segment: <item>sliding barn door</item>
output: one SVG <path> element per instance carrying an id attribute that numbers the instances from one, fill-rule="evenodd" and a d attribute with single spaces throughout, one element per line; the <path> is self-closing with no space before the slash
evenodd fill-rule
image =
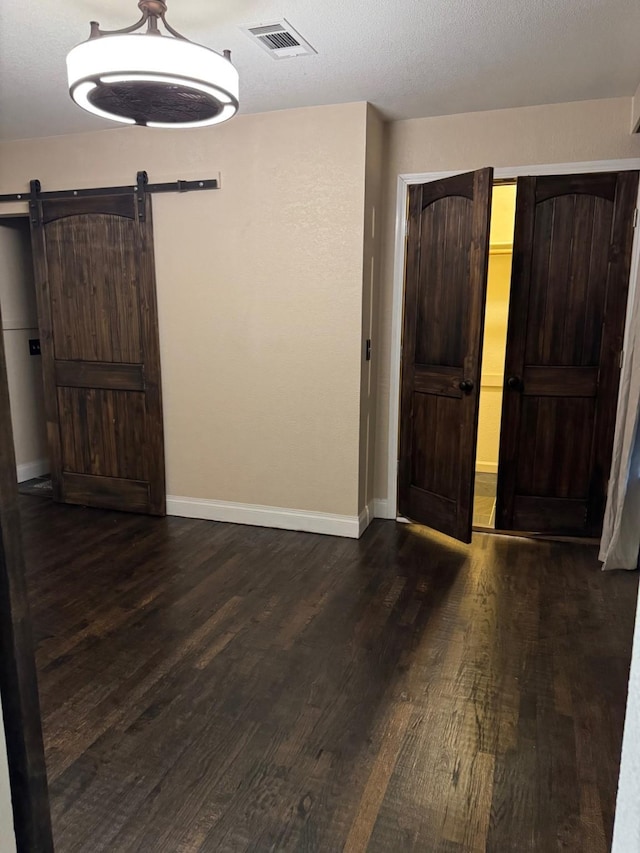
<path id="1" fill-rule="evenodd" d="M 49 448 L 54 498 L 68 503 L 162 515 L 165 511 L 164 458 L 158 332 L 150 196 L 146 196 L 143 218 L 139 218 L 133 194 L 38 200 L 40 219 L 31 226 L 37 289 Z"/>
<path id="2" fill-rule="evenodd" d="M 496 526 L 501 529 L 597 536 L 601 531 L 611 459 L 622 350 L 638 178 L 637 171 L 518 179 L 516 221 L 503 405 Z"/>
<path id="3" fill-rule="evenodd" d="M 466 542 L 471 542 L 474 474 L 480 380 L 481 348 L 486 290 L 493 169 L 484 170 L 410 187 L 403 339 L 399 477 L 399 514 Z"/>

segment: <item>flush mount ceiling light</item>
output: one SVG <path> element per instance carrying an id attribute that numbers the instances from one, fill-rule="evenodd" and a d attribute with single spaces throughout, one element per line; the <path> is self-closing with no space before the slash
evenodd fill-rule
<path id="1" fill-rule="evenodd" d="M 230 60 L 230 52 L 225 50 L 223 55 L 188 40 L 171 27 L 166 20 L 166 3 L 162 0 L 139 0 L 138 5 L 142 15 L 138 22 L 121 30 L 101 31 L 98 22 L 91 22 L 89 39 L 73 48 L 67 56 L 68 79 L 71 97 L 82 108 L 98 116 L 120 122 L 158 128 L 186 128 L 213 125 L 230 119 L 238 110 L 239 77 Z M 160 20 L 169 35 L 163 35 L 157 27 Z M 136 33 L 146 25 L 146 32 Z"/>

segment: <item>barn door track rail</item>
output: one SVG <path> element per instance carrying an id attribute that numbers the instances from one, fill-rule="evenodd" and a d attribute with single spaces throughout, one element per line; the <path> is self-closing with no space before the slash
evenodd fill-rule
<path id="1" fill-rule="evenodd" d="M 30 191 L 26 193 L 0 194 L 0 203 L 23 201 L 29 201 L 30 218 L 33 224 L 38 224 L 39 210 L 38 202 L 42 200 L 56 200 L 71 198 L 93 197 L 103 195 L 127 195 L 135 193 L 139 219 L 144 221 L 145 213 L 144 199 L 146 193 L 187 192 L 205 190 L 215 190 L 220 188 L 219 179 L 188 180 L 178 180 L 173 182 L 155 183 L 149 183 L 147 171 L 139 171 L 136 176 L 136 185 L 130 185 L 89 189 L 42 191 L 40 181 L 36 179 L 30 181 Z"/>

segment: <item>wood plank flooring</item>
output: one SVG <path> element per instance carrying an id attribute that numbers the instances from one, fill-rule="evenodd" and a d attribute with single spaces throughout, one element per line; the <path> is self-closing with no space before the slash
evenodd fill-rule
<path id="1" fill-rule="evenodd" d="M 418 527 L 376 520 L 360 541 L 175 518 L 158 519 L 57 505 L 43 498 L 22 496 L 21 502 L 57 853 L 183 853 L 217 851 L 462 851 L 606 853 L 611 838 L 637 582 L 635 573 L 600 573 L 594 548 L 477 534 L 468 548 Z"/>

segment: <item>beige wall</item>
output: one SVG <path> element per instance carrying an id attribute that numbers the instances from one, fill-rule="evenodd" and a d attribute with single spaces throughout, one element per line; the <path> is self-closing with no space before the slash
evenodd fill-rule
<path id="1" fill-rule="evenodd" d="M 128 128 L 0 145 L 0 192 L 18 192 L 37 176 L 45 190 L 131 183 L 137 170 L 146 168 L 152 181 L 222 176 L 222 190 L 153 198 L 164 404 L 168 494 L 349 515 L 358 513 L 358 495 L 366 104 L 358 103 L 243 116 L 219 127 L 187 131 L 158 131 Z"/>
<path id="2" fill-rule="evenodd" d="M 632 100 L 631 130 L 636 133 L 640 128 L 640 85 L 639 85 Z"/>
<path id="3" fill-rule="evenodd" d="M 0 702 L 0 853 L 15 853 L 16 848 L 13 827 L 13 819 L 6 747 L 4 728 L 2 724 L 2 707 Z"/>
<path id="4" fill-rule="evenodd" d="M 32 265 L 28 219 L 3 222 L 0 218 L 0 305 L 6 360 L 18 478 L 25 479 L 46 472 L 47 447 L 40 358 L 29 354 L 28 343 L 30 338 L 38 337 L 38 328 Z M 33 465 L 38 467 L 37 472 L 30 470 Z"/>
<path id="5" fill-rule="evenodd" d="M 390 126 L 385 187 L 386 198 L 383 228 L 383 260 L 378 317 L 379 359 L 376 434 L 376 498 L 387 499 L 387 481 L 391 323 L 396 193 L 397 175 L 402 174 L 446 170 L 469 170 L 490 165 L 501 167 L 640 157 L 640 136 L 630 134 L 631 97 L 474 113 L 395 122 Z"/>
<path id="6" fill-rule="evenodd" d="M 632 157 L 640 156 L 640 137 L 629 134 L 630 97 L 395 122 L 383 134 L 374 112 L 363 103 L 293 110 L 241 117 L 217 128 L 160 133 L 135 127 L 0 145 L 0 193 L 24 190 L 30 177 L 39 177 L 45 189 L 105 185 L 131 181 L 137 170 L 145 167 L 154 181 L 222 175 L 221 191 L 154 197 L 154 212 L 169 494 L 354 516 L 371 500 L 372 463 L 367 461 L 375 431 L 375 498 L 386 498 L 390 324 L 392 293 L 396 179 L 398 173 Z M 374 218 L 383 245 L 372 339 L 377 385 L 369 391 L 369 366 L 361 364 L 372 284 L 376 279 L 375 251 L 368 246 L 376 194 L 376 164 L 384 159 L 383 211 Z M 375 425 L 368 411 L 377 392 Z"/>
<path id="7" fill-rule="evenodd" d="M 375 381 L 377 360 L 374 322 L 374 304 L 377 294 L 380 264 L 380 223 L 384 161 L 384 124 L 379 113 L 369 105 L 367 112 L 366 139 L 363 268 L 362 335 L 362 348 L 366 346 L 366 339 L 372 339 L 372 357 L 369 362 L 363 358 L 361 364 L 360 421 L 360 449 L 358 506 L 361 513 L 367 506 L 373 513 L 374 487 L 375 482 L 374 473 L 375 431 L 377 385 Z"/>

